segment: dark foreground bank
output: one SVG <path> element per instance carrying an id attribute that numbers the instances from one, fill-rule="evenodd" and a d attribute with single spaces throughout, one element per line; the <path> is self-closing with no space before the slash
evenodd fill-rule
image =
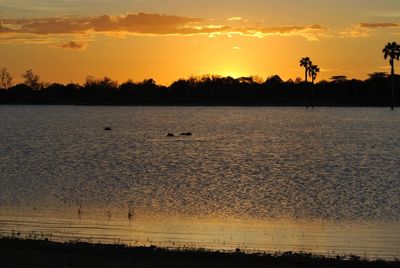
<path id="1" fill-rule="evenodd" d="M 325 258 L 308 254 L 287 253 L 279 254 L 253 254 L 212 252 L 201 250 L 169 250 L 152 247 L 128 247 L 120 245 L 109 245 L 82 243 L 61 243 L 46 241 L 13 239 L 3 238 L 0 242 L 0 267 L 123 267 L 205 267 L 209 268 L 216 267 L 400 267 L 400 262 L 366 261 L 354 256 L 348 257 Z"/>

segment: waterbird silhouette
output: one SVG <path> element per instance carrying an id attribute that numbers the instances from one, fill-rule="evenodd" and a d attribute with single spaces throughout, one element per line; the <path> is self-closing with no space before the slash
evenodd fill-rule
<path id="1" fill-rule="evenodd" d="M 130 221 L 132 219 L 133 215 L 133 213 L 131 209 L 130 209 L 128 213 L 128 220 Z"/>
<path id="2" fill-rule="evenodd" d="M 78 212 L 78 218 L 81 219 L 83 212 L 81 205 L 79 205 Z"/>
<path id="3" fill-rule="evenodd" d="M 384 53 L 384 57 L 385 61 L 388 57 L 391 68 L 391 110 L 395 109 L 394 108 L 394 95 L 395 79 L 394 62 L 395 60 L 399 60 L 400 56 L 400 45 L 395 42 L 390 43 L 390 42 L 386 44 L 386 45 L 382 51 Z"/>
<path id="4" fill-rule="evenodd" d="M 170 133 L 169 133 L 165 136 L 170 137 L 174 137 L 174 134 Z"/>
<path id="5" fill-rule="evenodd" d="M 188 132 L 182 132 L 184 133 L 180 133 L 179 135 L 184 136 L 192 136 L 192 133 Z"/>
<path id="6" fill-rule="evenodd" d="M 110 127 L 105 127 L 104 130 L 109 131 L 113 129 Z"/>

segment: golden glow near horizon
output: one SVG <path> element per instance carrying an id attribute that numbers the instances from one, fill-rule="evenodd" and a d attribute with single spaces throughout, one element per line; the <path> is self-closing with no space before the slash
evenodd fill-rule
<path id="1" fill-rule="evenodd" d="M 318 80 L 327 79 L 334 75 L 345 75 L 356 78 L 365 78 L 368 73 L 389 70 L 388 64 L 382 57 L 381 50 L 387 41 L 396 41 L 400 35 L 400 10 L 400 2 L 396 0 L 344 0 L 326 1 L 308 0 L 300 2 L 296 0 L 270 1 L 251 0 L 247 1 L 215 1 L 145 0 L 81 0 L 0 0 L 0 39 L 1 67 L 7 67 L 15 78 L 14 82 L 21 81 L 20 75 L 27 69 L 33 69 L 45 82 L 83 82 L 87 75 L 93 75 L 97 77 L 108 76 L 121 82 L 131 79 L 135 81 L 153 77 L 158 83 L 167 85 L 175 80 L 193 75 L 215 74 L 235 77 L 257 75 L 264 78 L 278 73 L 284 80 L 304 76 L 298 64 L 300 57 L 308 56 L 322 68 Z"/>

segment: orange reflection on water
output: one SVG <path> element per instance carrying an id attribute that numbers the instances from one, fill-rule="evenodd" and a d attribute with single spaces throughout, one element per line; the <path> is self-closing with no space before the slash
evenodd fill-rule
<path id="1" fill-rule="evenodd" d="M 103 213 L 83 212 L 80 219 L 75 211 L 65 213 L 53 211 L 17 211 L 2 209 L 0 219 L 1 235 L 7 235 L 14 234 L 20 237 L 41 238 L 49 238 L 55 241 L 65 241 L 76 240 L 88 242 L 115 243 L 121 243 L 133 246 L 146 246 L 153 245 L 171 248 L 204 248 L 212 250 L 225 250 L 232 251 L 239 247 L 242 251 L 255 252 L 253 251 L 270 252 L 300 251 L 328 255 L 334 255 L 353 254 L 374 259 L 377 258 L 392 259 L 399 256 L 400 226 L 394 222 L 356 222 L 309 220 L 277 219 L 262 220 L 258 219 L 230 219 L 219 217 L 174 217 L 162 215 L 156 215 L 134 214 L 129 221 L 128 215 L 113 212 Z"/>

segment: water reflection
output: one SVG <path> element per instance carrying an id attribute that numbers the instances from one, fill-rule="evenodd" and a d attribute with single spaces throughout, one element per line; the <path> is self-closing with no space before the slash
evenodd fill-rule
<path id="1" fill-rule="evenodd" d="M 66 241 L 75 240 L 94 243 L 122 243 L 134 246 L 147 246 L 154 245 L 171 248 L 203 248 L 234 251 L 237 247 L 244 251 L 251 252 L 257 251 L 270 252 L 300 251 L 335 256 L 335 255 L 354 254 L 368 258 L 375 259 L 381 258 L 392 260 L 399 255 L 400 228 L 397 222 L 338 222 L 319 220 L 293 220 L 289 219 L 261 220 L 244 220 L 220 218 L 197 218 L 175 217 L 155 215 L 141 215 L 129 220 L 121 215 L 105 215 L 101 216 L 91 213 L 79 218 L 73 217 L 72 213 L 60 215 L 55 212 L 35 212 L 30 214 L 26 211 L 19 214 L 10 209 L 1 211 L 0 222 L 2 235 L 8 235 L 13 234 L 18 237 L 38 238 L 48 238 L 54 241 Z"/>

